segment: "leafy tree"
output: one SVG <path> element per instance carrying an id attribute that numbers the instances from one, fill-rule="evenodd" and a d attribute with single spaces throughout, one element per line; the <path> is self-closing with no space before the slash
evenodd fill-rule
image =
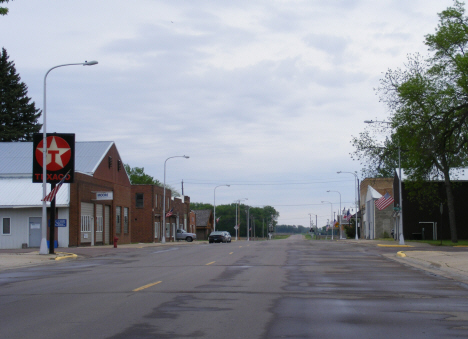
<path id="1" fill-rule="evenodd" d="M 439 14 L 440 21 L 435 33 L 426 35 L 425 43 L 433 54 L 425 60 L 419 55 L 410 56 L 404 69 L 389 70 L 381 81 L 381 85 L 378 90 L 381 96 L 381 100 L 387 104 L 391 114 L 389 118 L 393 132 L 384 141 L 385 149 L 377 148 L 372 151 L 364 148 L 374 146 L 372 137 L 367 140 L 365 134 L 360 135 L 360 141 L 352 140 L 357 149 L 355 154 L 385 165 L 372 168 L 378 172 L 384 169 L 394 167 L 395 152 L 399 147 L 405 151 L 402 165 L 411 180 L 421 183 L 440 178 L 444 181 L 449 215 L 452 242 L 457 242 L 457 237 L 452 179 L 456 177 L 457 169 L 468 166 L 468 57 L 465 53 L 468 47 L 468 19 L 465 15 L 464 3 L 456 0 L 453 5 Z M 384 158 L 386 152 L 390 157 Z"/>
<path id="2" fill-rule="evenodd" d="M 8 61 L 9 58 L 5 49 L 3 47 L 0 59 L 0 141 L 6 142 L 15 141 L 32 141 L 33 133 L 39 132 L 42 125 L 37 122 L 41 114 L 40 110 L 35 108 L 34 102 L 30 103 L 30 99 L 27 95 L 27 87 L 25 83 L 21 82 L 21 78 L 16 72 L 14 61 Z"/>
<path id="3" fill-rule="evenodd" d="M 162 187 L 163 185 L 156 179 L 149 175 L 144 172 L 144 168 L 142 167 L 137 167 L 131 168 L 128 164 L 124 164 L 125 169 L 127 173 L 129 176 L 130 182 L 133 184 L 144 184 L 157 185 Z"/>
<path id="4" fill-rule="evenodd" d="M 7 9 L 9 8 L 1 7 L 0 8 L 0 15 L 7 15 L 9 10 Z M 0 3 L 5 3 L 3 2 L 7 3 L 10 1 L 8 0 L 0 0 Z"/>
<path id="5" fill-rule="evenodd" d="M 156 185 L 164 188 L 164 184 L 160 182 L 160 181 L 145 173 L 143 167 L 137 167 L 131 168 L 129 164 L 124 164 L 125 169 L 129 177 L 131 184 L 143 184 Z M 179 197 L 180 193 L 171 186 L 166 184 L 166 189 L 171 190 L 172 197 Z"/>

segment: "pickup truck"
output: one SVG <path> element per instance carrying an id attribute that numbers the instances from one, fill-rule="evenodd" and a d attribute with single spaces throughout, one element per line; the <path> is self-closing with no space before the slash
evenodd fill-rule
<path id="1" fill-rule="evenodd" d="M 182 229 L 177 229 L 176 234 L 176 240 L 186 240 L 187 242 L 191 242 L 196 239 L 196 234 L 192 233 L 189 233 Z"/>

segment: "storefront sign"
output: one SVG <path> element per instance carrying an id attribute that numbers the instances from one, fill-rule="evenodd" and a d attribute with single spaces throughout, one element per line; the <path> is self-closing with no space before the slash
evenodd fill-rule
<path id="1" fill-rule="evenodd" d="M 111 191 L 109 192 L 96 192 L 96 200 L 113 200 L 113 192 Z"/>

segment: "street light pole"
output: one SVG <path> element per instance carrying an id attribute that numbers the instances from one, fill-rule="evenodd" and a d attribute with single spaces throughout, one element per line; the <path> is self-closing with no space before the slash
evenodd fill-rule
<path id="1" fill-rule="evenodd" d="M 235 230 L 236 232 L 236 242 L 238 239 L 238 234 L 240 230 L 240 219 L 238 223 L 238 208 L 241 201 L 249 200 L 247 199 L 249 198 L 245 198 L 243 199 L 239 199 L 235 201 L 236 203 L 236 225 L 237 229 Z"/>
<path id="2" fill-rule="evenodd" d="M 316 224 L 315 222 L 316 230 L 316 239 L 318 239 L 318 225 L 317 218 L 317 214 L 309 213 L 309 215 L 315 215 L 316 217 Z"/>
<path id="3" fill-rule="evenodd" d="M 42 164 L 43 170 L 42 174 L 43 188 L 43 199 L 47 194 L 47 142 L 46 119 L 46 84 L 47 76 L 52 70 L 60 67 L 77 65 L 90 66 L 98 64 L 97 60 L 88 62 L 86 61 L 83 63 L 76 63 L 64 64 L 52 67 L 46 73 L 44 77 L 43 92 L 43 159 Z M 44 199 L 42 206 L 42 219 L 41 223 L 42 231 L 41 229 L 42 236 L 39 254 L 48 254 L 47 247 L 47 203 Z M 51 248 L 54 249 L 54 244 L 50 244 Z"/>
<path id="4" fill-rule="evenodd" d="M 399 240 L 399 244 L 401 245 L 405 245 L 404 239 L 403 224 L 403 212 L 402 191 L 402 183 L 401 162 L 401 148 L 399 143 L 398 147 L 399 179 L 399 233 L 400 231 Z M 381 121 L 365 120 L 364 123 L 369 123 L 367 124 L 376 123 L 383 123 L 387 124 L 387 126 L 391 124 L 391 122 L 385 121 Z"/>
<path id="5" fill-rule="evenodd" d="M 224 186 L 229 187 L 231 186 L 226 184 L 224 185 L 219 185 L 214 188 L 214 227 L 213 231 L 216 231 L 216 200 L 215 196 L 216 192 L 216 188 Z"/>
<path id="6" fill-rule="evenodd" d="M 327 201 L 321 201 L 321 203 L 330 203 L 331 205 L 331 216 L 330 220 L 332 224 L 332 240 L 334 240 L 334 224 L 332 220 L 333 220 L 333 204 L 331 202 Z"/>
<path id="7" fill-rule="evenodd" d="M 340 230 L 340 239 L 343 239 L 342 234 L 341 221 L 342 217 L 341 219 L 342 214 L 340 213 L 342 213 L 341 208 L 341 193 L 338 191 L 329 190 L 326 192 L 335 192 L 339 194 L 340 198 L 340 206 L 338 218 L 339 218 Z"/>
<path id="8" fill-rule="evenodd" d="M 182 158 L 189 159 L 189 156 L 183 155 L 181 156 L 173 156 L 166 159 L 164 163 L 164 175 L 163 194 L 163 219 L 162 236 L 161 243 L 165 243 L 166 241 L 165 237 L 166 229 L 166 225 L 165 221 L 166 215 L 166 189 L 166 163 L 169 159 L 176 158 Z"/>
<path id="9" fill-rule="evenodd" d="M 358 234 L 358 205 L 360 210 L 360 197 L 359 184 L 359 180 L 357 174 L 352 172 L 347 172 L 339 171 L 337 172 L 338 174 L 343 173 L 348 173 L 354 175 L 356 180 L 355 182 L 355 186 L 356 190 L 355 194 L 357 194 L 357 199 L 355 199 L 356 209 L 355 228 L 356 229 L 355 234 L 355 240 L 357 240 L 359 239 Z"/>

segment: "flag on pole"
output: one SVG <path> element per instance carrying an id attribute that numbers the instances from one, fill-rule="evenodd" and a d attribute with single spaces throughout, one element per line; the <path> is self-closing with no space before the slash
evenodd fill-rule
<path id="1" fill-rule="evenodd" d="M 219 216 L 216 220 L 216 222 L 219 222 L 220 218 Z"/>
<path id="2" fill-rule="evenodd" d="M 348 209 L 344 216 L 345 221 L 346 220 L 350 220 L 351 218 L 351 214 L 349 209 Z"/>
<path id="3" fill-rule="evenodd" d="M 394 199 L 389 195 L 391 194 L 387 193 L 385 195 L 375 201 L 375 205 L 379 210 L 383 210 L 384 209 L 394 202 Z"/>
<path id="4" fill-rule="evenodd" d="M 70 169 L 63 177 L 56 186 L 49 194 L 44 197 L 41 201 L 45 201 L 50 202 L 54 199 L 60 188 L 62 184 L 63 184 L 70 172 Z"/>
<path id="5" fill-rule="evenodd" d="M 169 217 L 173 215 L 173 208 L 166 213 L 166 217 Z"/>

